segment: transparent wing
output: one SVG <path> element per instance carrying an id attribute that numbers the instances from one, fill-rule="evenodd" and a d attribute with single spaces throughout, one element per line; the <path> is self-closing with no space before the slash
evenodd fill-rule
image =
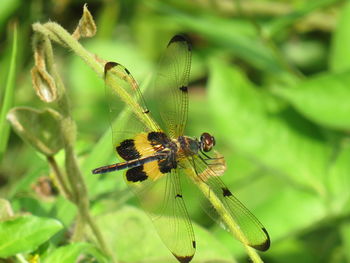
<path id="1" fill-rule="evenodd" d="M 155 81 L 155 90 L 158 100 L 158 107 L 164 126 L 165 130 L 170 137 L 175 138 L 184 134 L 184 129 L 187 121 L 188 109 L 188 93 L 187 89 L 189 80 L 191 61 L 191 47 L 189 41 L 183 35 L 177 35 L 172 38 L 168 44 L 167 49 L 160 62 L 157 75 Z"/>
<path id="2" fill-rule="evenodd" d="M 138 84 L 127 69 L 123 66 L 114 62 L 108 62 L 105 66 L 105 73 L 106 95 L 108 101 L 110 114 L 110 118 L 113 137 L 113 145 L 115 146 L 125 139 L 130 139 L 140 132 L 160 131 L 158 124 L 152 119 L 151 114 L 146 105 Z"/>
<path id="3" fill-rule="evenodd" d="M 151 218 L 159 235 L 164 243 L 178 260 L 183 263 L 190 262 L 195 252 L 195 247 L 196 247 L 194 234 L 191 222 L 186 209 L 182 194 L 178 169 L 173 169 L 170 173 L 163 176 L 159 179 L 154 181 L 150 179 L 137 183 L 132 183 L 128 182 L 128 184 L 138 198 L 141 205 Z"/>
<path id="4" fill-rule="evenodd" d="M 270 238 L 265 228 L 253 214 L 235 197 L 219 177 L 220 174 L 217 174 L 213 168 L 207 164 L 201 156 L 193 156 L 193 158 L 189 160 L 190 164 L 194 169 L 197 175 L 196 181 L 198 179 L 200 183 L 204 183 L 208 186 L 202 196 L 205 200 L 206 205 L 203 207 L 208 214 L 215 219 L 219 218 L 220 223 L 224 224 L 225 228 L 241 241 L 243 240 L 233 234 L 227 223 L 222 218 L 212 205 L 208 206 L 208 197 L 213 194 L 218 197 L 225 209 L 224 216 L 230 220 L 232 220 L 238 225 L 240 230 L 243 234 L 247 244 L 248 245 L 258 250 L 265 251 L 270 247 Z"/>

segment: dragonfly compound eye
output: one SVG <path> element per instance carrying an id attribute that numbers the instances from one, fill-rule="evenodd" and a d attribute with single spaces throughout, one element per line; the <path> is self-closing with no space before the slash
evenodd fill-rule
<path id="1" fill-rule="evenodd" d="M 203 133 L 201 136 L 201 140 L 202 150 L 206 152 L 210 151 L 215 144 L 215 140 L 213 136 L 212 136 L 208 133 Z"/>

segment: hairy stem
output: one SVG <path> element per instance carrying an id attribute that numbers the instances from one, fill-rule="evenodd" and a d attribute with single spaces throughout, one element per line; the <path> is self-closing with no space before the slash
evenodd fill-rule
<path id="1" fill-rule="evenodd" d="M 79 168 L 74 148 L 76 137 L 76 125 L 71 116 L 70 105 L 69 99 L 66 95 L 66 90 L 64 84 L 55 68 L 53 51 L 51 41 L 53 41 L 65 47 L 70 49 L 83 59 L 101 78 L 103 75 L 103 67 L 101 63 L 87 51 L 83 47 L 80 43 L 58 24 L 53 22 L 49 22 L 44 24 L 37 23 L 33 24 L 33 29 L 44 41 L 43 45 L 46 65 L 46 69 L 54 79 L 57 87 L 58 95 L 57 103 L 59 107 L 59 111 L 62 115 L 61 124 L 61 135 L 64 141 L 65 157 L 65 167 L 67 178 L 71 191 L 72 192 L 68 192 L 68 187 L 65 187 L 64 191 L 69 194 L 70 198 L 78 208 L 78 215 L 77 222 L 73 236 L 73 240 L 77 241 L 82 239 L 84 234 L 85 224 L 88 224 L 95 236 L 100 247 L 106 255 L 112 256 L 106 245 L 98 228 L 89 213 L 89 202 L 87 190 L 83 177 Z M 64 178 L 58 178 L 63 182 Z M 54 165 L 53 168 L 55 169 L 58 167 Z M 53 164 L 50 158 L 51 165 Z M 59 177 L 62 175 L 58 173 Z"/>
<path id="2" fill-rule="evenodd" d="M 47 156 L 47 158 L 48 162 L 52 169 L 55 175 L 56 180 L 57 178 L 57 183 L 59 184 L 59 188 L 62 190 L 63 194 L 68 200 L 72 201 L 72 194 L 68 187 L 66 183 L 63 175 L 59 168 L 55 159 L 53 156 Z"/>

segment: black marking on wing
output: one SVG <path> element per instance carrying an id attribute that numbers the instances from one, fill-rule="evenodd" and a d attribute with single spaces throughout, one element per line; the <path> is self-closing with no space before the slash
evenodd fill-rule
<path id="1" fill-rule="evenodd" d="M 161 145 L 163 149 L 167 148 L 168 149 L 175 153 L 177 151 L 177 147 L 175 143 L 171 141 L 167 135 L 163 132 L 151 132 L 149 133 L 147 138 L 151 145 L 156 147 L 153 148 L 157 151 L 161 150 L 159 149 L 159 145 Z"/>
<path id="2" fill-rule="evenodd" d="M 107 72 L 114 67 L 119 65 L 119 63 L 113 62 L 108 62 L 105 64 L 104 71 L 105 76 Z"/>
<path id="3" fill-rule="evenodd" d="M 166 153 L 165 151 L 163 152 L 167 154 L 167 155 L 166 159 L 160 160 L 158 163 L 158 165 L 160 172 L 164 174 L 168 173 L 173 169 L 177 168 L 177 163 L 175 159 L 175 154 L 177 150 L 176 144 L 173 143 L 164 132 L 149 132 L 147 138 L 151 145 L 155 146 L 155 150 L 159 151 L 159 145 L 162 145 L 163 149 L 167 149 Z"/>
<path id="4" fill-rule="evenodd" d="M 232 196 L 232 194 L 228 188 L 222 188 L 223 194 L 224 197 L 231 196 Z"/>
<path id="5" fill-rule="evenodd" d="M 176 169 L 177 168 L 177 164 L 176 161 L 171 161 L 169 157 L 171 156 L 168 157 L 168 158 L 164 160 L 160 160 L 158 163 L 159 168 L 160 172 L 164 174 L 169 173 L 172 169 Z"/>
<path id="6" fill-rule="evenodd" d="M 193 255 L 189 256 L 178 256 L 175 254 L 173 254 L 177 259 L 180 263 L 187 263 L 191 261 L 193 257 Z"/>
<path id="7" fill-rule="evenodd" d="M 180 194 L 178 194 L 174 197 L 177 198 L 182 198 L 182 195 Z"/>
<path id="8" fill-rule="evenodd" d="M 254 246 L 253 246 L 254 248 L 259 250 L 262 251 L 267 251 L 269 249 L 270 245 L 271 244 L 269 235 L 266 229 L 264 228 L 265 227 L 261 228 L 264 233 L 266 234 L 267 238 L 266 242 L 262 244 Z"/>
<path id="9" fill-rule="evenodd" d="M 125 72 L 130 75 L 130 71 L 126 68 L 124 68 Z"/>
<path id="10" fill-rule="evenodd" d="M 169 143 L 170 140 L 169 139 L 166 135 L 165 133 L 161 132 L 150 132 L 148 135 L 147 139 L 149 140 L 152 145 L 162 144 L 163 145 Z"/>
<path id="11" fill-rule="evenodd" d="M 143 171 L 143 165 L 136 167 L 127 170 L 126 175 L 126 179 L 131 182 L 141 182 L 147 179 L 148 178 L 147 174 Z"/>
<path id="12" fill-rule="evenodd" d="M 120 143 L 120 145 L 116 147 L 116 151 L 118 152 L 119 156 L 123 158 L 125 160 L 130 161 L 128 160 L 133 160 L 141 157 L 135 146 L 134 141 L 133 139 L 127 139 Z"/>
<path id="13" fill-rule="evenodd" d="M 193 248 L 196 248 L 196 241 L 192 241 L 192 244 Z"/>
<path id="14" fill-rule="evenodd" d="M 145 109 L 147 110 L 143 111 L 143 113 L 148 114 L 150 112 L 149 109 Z"/>
<path id="15" fill-rule="evenodd" d="M 167 46 L 169 46 L 173 43 L 176 42 L 186 42 L 188 47 L 188 50 L 191 51 L 192 49 L 191 42 L 187 36 L 183 34 L 178 34 L 174 36 L 169 42 Z"/>
<path id="16" fill-rule="evenodd" d="M 183 92 L 188 92 L 188 87 L 186 86 L 181 86 L 179 89 Z"/>

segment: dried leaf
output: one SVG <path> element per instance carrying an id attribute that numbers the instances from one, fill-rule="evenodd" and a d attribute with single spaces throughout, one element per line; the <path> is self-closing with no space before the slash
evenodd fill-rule
<path id="1" fill-rule="evenodd" d="M 49 103 L 54 102 L 57 98 L 57 90 L 56 85 L 54 80 L 51 76 L 45 69 L 41 69 L 36 66 L 34 66 L 31 71 L 32 79 L 33 86 L 37 94 L 42 101 Z"/>
<path id="2" fill-rule="evenodd" d="M 85 4 L 83 10 L 83 14 L 80 20 L 79 19 L 79 23 L 72 36 L 78 40 L 82 37 L 92 37 L 96 34 L 97 28 L 96 30 L 96 25 L 92 16 L 87 7 L 87 4 Z"/>
<path id="3" fill-rule="evenodd" d="M 14 216 L 14 214 L 11 206 L 8 200 L 4 199 L 0 199 L 0 221 L 6 220 Z"/>
<path id="4" fill-rule="evenodd" d="M 48 176 L 43 176 L 38 178 L 34 184 L 33 183 L 31 187 L 41 199 L 48 201 L 50 201 L 54 200 L 54 197 L 58 195 L 58 189 L 55 184 L 52 178 Z"/>

